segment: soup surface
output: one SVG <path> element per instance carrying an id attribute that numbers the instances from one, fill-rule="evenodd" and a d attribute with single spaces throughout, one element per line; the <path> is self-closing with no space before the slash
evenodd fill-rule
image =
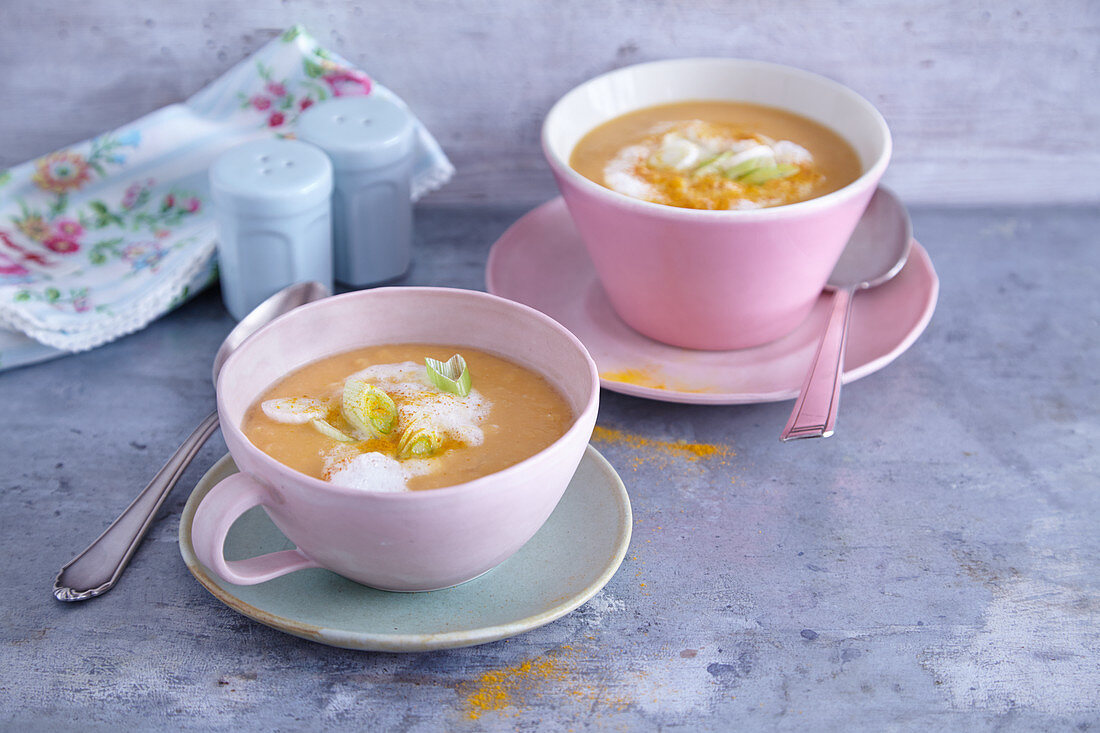
<path id="1" fill-rule="evenodd" d="M 461 483 L 504 469 L 535 454 L 562 436 L 572 423 L 572 411 L 562 396 L 541 375 L 506 359 L 472 348 L 446 345 L 402 344 L 372 346 L 328 357 L 295 370 L 267 390 L 247 411 L 241 429 L 253 444 L 277 460 L 305 474 L 345 486 L 371 491 L 398 491 L 432 489 Z M 461 354 L 472 379 L 466 396 L 440 389 L 430 378 L 425 358 L 447 361 L 453 354 Z"/>
<path id="2" fill-rule="evenodd" d="M 703 209 L 752 209 L 795 203 L 830 193 L 846 186 L 862 174 L 861 162 L 852 146 L 834 131 L 809 119 L 781 109 L 746 103 L 722 101 L 693 101 L 650 107 L 619 116 L 591 130 L 576 145 L 569 160 L 572 168 L 594 182 L 634 198 L 679 207 Z"/>

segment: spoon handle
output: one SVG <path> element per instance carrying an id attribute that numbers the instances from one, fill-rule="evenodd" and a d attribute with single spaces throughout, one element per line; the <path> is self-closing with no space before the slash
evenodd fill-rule
<path id="1" fill-rule="evenodd" d="M 60 601 L 81 601 L 104 594 L 113 587 L 152 524 L 159 508 L 199 450 L 218 427 L 218 415 L 216 411 L 206 417 L 169 459 L 148 485 L 107 529 L 82 552 L 62 568 L 54 583 L 53 594 Z"/>
<path id="2" fill-rule="evenodd" d="M 781 441 L 819 437 L 830 437 L 833 433 L 839 404 L 847 331 L 851 313 L 851 305 L 854 293 L 852 289 L 835 290 L 830 315 L 813 361 L 791 415 L 780 437 Z"/>

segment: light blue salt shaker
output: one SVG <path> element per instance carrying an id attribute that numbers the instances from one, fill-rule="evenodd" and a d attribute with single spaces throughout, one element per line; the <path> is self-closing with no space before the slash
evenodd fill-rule
<path id="1" fill-rule="evenodd" d="M 324 150 L 334 164 L 335 188 L 333 199 L 333 230 L 335 279 L 356 288 L 398 278 L 406 272 L 410 264 L 412 228 L 411 180 L 416 148 L 416 130 L 413 117 L 403 106 L 375 94 L 363 97 L 345 97 L 314 105 L 299 117 L 296 127 L 297 137 Z"/>
<path id="2" fill-rule="evenodd" d="M 215 209 L 220 277 L 223 300 L 231 315 L 239 320 L 270 295 L 293 282 L 315 280 L 332 289 L 333 275 L 331 232 L 332 165 L 327 156 L 315 146 L 292 140 L 271 139 L 245 143 L 222 154 L 210 168 L 211 196 Z"/>

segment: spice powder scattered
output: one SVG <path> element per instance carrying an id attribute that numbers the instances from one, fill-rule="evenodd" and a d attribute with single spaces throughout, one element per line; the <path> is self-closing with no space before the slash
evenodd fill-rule
<path id="1" fill-rule="evenodd" d="M 472 720 L 478 720 L 485 712 L 499 712 L 509 707 L 518 705 L 516 698 L 547 682 L 554 681 L 564 682 L 567 677 L 567 662 L 561 655 L 541 657 L 526 661 L 516 666 L 484 672 L 474 681 L 474 688 L 466 697 L 466 716 Z"/>
<path id="2" fill-rule="evenodd" d="M 723 445 L 702 443 L 692 443 L 681 441 L 663 441 L 652 439 L 611 428 L 607 428 L 597 425 L 594 429 L 592 438 L 597 441 L 627 446 L 638 449 L 653 449 L 670 456 L 681 457 L 691 462 L 695 462 L 706 459 L 731 457 L 737 454 L 731 448 Z"/>
<path id="3" fill-rule="evenodd" d="M 600 377 L 605 380 L 655 389 L 668 390 L 669 388 L 664 382 L 648 372 L 638 369 L 625 369 L 620 371 L 610 372 L 601 372 Z"/>
<path id="4" fill-rule="evenodd" d="M 605 657 L 605 652 L 585 651 L 566 644 L 546 654 L 514 666 L 484 672 L 469 683 L 464 700 L 464 713 L 469 720 L 478 720 L 487 713 L 504 714 L 511 707 L 513 715 L 520 715 L 529 710 L 532 704 L 552 705 L 559 710 L 562 705 L 572 704 L 583 707 L 590 716 L 599 710 L 623 711 L 633 704 L 633 698 L 616 696 L 605 679 L 594 685 L 591 677 L 583 673 L 583 669 L 591 666 L 594 654 Z M 590 642 L 597 637 L 588 636 Z"/>
<path id="5" fill-rule="evenodd" d="M 675 383 L 662 375 L 659 366 L 649 368 L 630 368 L 614 371 L 601 372 L 599 377 L 603 380 L 659 390 L 692 393 L 705 393 L 717 391 L 712 388 L 702 388 Z"/>

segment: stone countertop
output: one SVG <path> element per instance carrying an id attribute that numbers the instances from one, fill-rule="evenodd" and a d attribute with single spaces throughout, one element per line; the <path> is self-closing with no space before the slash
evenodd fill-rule
<path id="1" fill-rule="evenodd" d="M 591 602 L 556 622 L 509 640 L 453 651 L 402 655 L 339 650 L 286 635 L 236 614 L 207 593 L 187 572 L 177 548 L 177 521 L 190 489 L 226 448 L 218 436 L 209 442 L 168 501 L 128 571 L 112 593 L 82 604 L 59 604 L 49 593 L 55 573 L 115 517 L 214 403 L 208 365 L 232 322 L 213 289 L 137 334 L 96 350 L 0 374 L 5 421 L 0 459 L 0 580 L 5 592 L 0 618 L 0 728 L 51 731 L 75 720 L 96 728 L 130 729 L 612 730 L 851 729 L 1083 730 L 1100 723 L 1100 392 L 1097 365 L 1100 360 L 1100 213 L 1094 208 L 1022 210 L 917 209 L 913 224 L 942 278 L 938 309 L 926 333 L 890 367 L 846 387 L 835 437 L 783 445 L 777 439 L 792 402 L 726 407 L 667 404 L 603 392 L 596 446 L 619 471 L 630 493 L 635 519 L 632 546 L 619 572 Z M 487 248 L 523 210 L 433 207 L 418 211 L 416 262 L 405 283 L 482 288 Z M 720 460 L 667 448 L 676 440 L 723 446 Z"/>

